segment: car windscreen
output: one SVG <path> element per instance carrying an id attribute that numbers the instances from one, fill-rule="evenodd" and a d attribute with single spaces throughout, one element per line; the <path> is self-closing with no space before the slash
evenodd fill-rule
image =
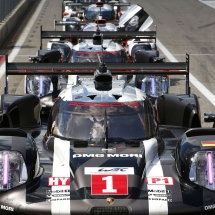
<path id="1" fill-rule="evenodd" d="M 51 50 L 59 50 L 63 55 L 64 61 L 66 61 L 69 54 L 71 50 L 70 47 L 65 44 L 56 43 L 52 43 Z"/>
<path id="2" fill-rule="evenodd" d="M 98 27 L 99 25 L 99 30 L 102 31 L 117 31 L 117 27 L 113 24 L 111 23 L 108 23 L 104 24 L 99 24 Z M 83 29 L 83 31 L 96 31 L 97 29 L 97 24 L 90 24 L 86 25 Z"/>
<path id="3" fill-rule="evenodd" d="M 86 9 L 85 14 L 85 16 L 87 20 L 95 20 L 99 18 L 100 14 L 100 7 L 98 7 L 95 5 L 91 5 Z M 114 11 L 112 7 L 110 5 L 104 4 L 102 8 L 101 6 L 101 15 L 103 19 L 108 20 L 113 20 L 115 18 L 114 15 Z"/>
<path id="4" fill-rule="evenodd" d="M 72 140 L 81 140 L 98 143 L 104 142 L 105 136 L 105 126 L 107 123 L 108 129 L 108 141 L 115 142 L 119 142 L 127 140 L 142 140 L 152 138 L 154 135 L 154 122 L 151 114 L 147 113 L 147 108 L 143 105 L 147 106 L 147 104 L 143 102 L 133 102 L 121 103 L 117 102 L 113 103 L 98 103 L 70 102 L 66 102 L 63 107 L 61 106 L 60 110 L 56 117 L 54 126 L 53 135 L 64 138 Z"/>
<path id="5" fill-rule="evenodd" d="M 77 51 L 73 50 L 72 53 L 71 57 L 70 62 L 99 62 L 99 56 L 101 56 L 101 52 L 99 51 Z M 120 63 L 126 62 L 126 55 L 124 52 L 122 55 L 123 50 L 119 50 L 121 51 L 115 51 L 111 52 L 105 51 L 103 53 L 103 61 L 107 63 L 109 62 L 113 63 L 117 62 L 118 63 L 122 62 Z"/>

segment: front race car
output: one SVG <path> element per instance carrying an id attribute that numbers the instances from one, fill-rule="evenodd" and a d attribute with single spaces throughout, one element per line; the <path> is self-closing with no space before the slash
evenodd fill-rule
<path id="1" fill-rule="evenodd" d="M 36 183 L 29 188 L 26 184 L 27 174 L 29 178 L 31 167 L 30 157 L 26 158 L 27 152 L 24 144 L 30 148 L 29 144 L 22 138 L 15 137 L 11 139 L 12 143 L 11 149 L 6 149 L 2 152 L 3 178 L 3 188 L 0 195 L 1 213 L 10 212 L 24 214 L 142 214 L 176 214 L 213 211 L 214 205 L 214 170 L 213 166 L 215 153 L 213 148 L 214 129 L 192 129 L 186 132 L 181 138 L 179 136 L 187 129 L 171 128 L 161 128 L 159 137 L 157 133 L 150 102 L 146 100 L 142 101 L 122 102 L 72 102 L 59 100 L 55 105 L 48 126 L 47 135 L 43 142 L 46 153 L 51 159 L 47 162 L 42 164 L 44 169 L 42 177 L 32 177 L 31 181 Z M 5 133 L 1 138 L 1 146 L 11 140 Z M 21 143 L 22 140 L 23 156 L 10 150 L 20 151 Z M 9 178 L 5 177 L 7 168 L 9 172 Z M 12 185 L 5 187 L 5 180 Z M 172 149 L 178 141 L 176 151 Z M 26 172 L 24 162 L 28 165 Z M 15 184 L 14 180 L 19 181 L 19 176 L 21 180 Z M 77 94 L 78 88 L 74 88 Z M 13 175 L 17 171 L 18 176 Z M 15 143 L 19 140 L 19 145 Z"/>
<path id="2" fill-rule="evenodd" d="M 186 93 L 181 95 L 167 94 L 158 97 L 154 106 L 142 90 L 129 86 L 125 80 L 112 80 L 108 82 L 104 77 L 110 77 L 102 64 L 98 67 L 97 63 L 67 64 L 49 64 L 11 63 L 6 62 L 6 76 L 16 74 L 31 74 L 34 69 L 40 74 L 62 74 L 75 75 L 84 74 L 94 75 L 95 81 L 84 81 L 61 92 L 50 113 L 49 117 L 39 117 L 40 107 L 39 99 L 34 95 L 14 96 L 5 94 L 1 98 L 0 120 L 1 124 L 0 135 L 0 214 L 23 214 L 78 215 L 82 214 L 101 215 L 119 214 L 123 215 L 190 214 L 214 214 L 215 188 L 214 172 L 215 152 L 215 128 L 201 128 L 198 98 L 189 92 L 189 80 L 186 84 L 187 88 Z M 157 74 L 163 73 L 172 74 L 185 74 L 189 79 L 189 61 L 173 63 L 139 64 L 107 63 L 107 68 L 111 69 L 113 75 L 133 73 L 138 74 L 146 73 Z M 41 123 L 40 135 L 34 130 Z M 214 121 L 213 115 L 207 115 L 209 121 Z M 107 84 L 111 85 L 107 90 Z"/>

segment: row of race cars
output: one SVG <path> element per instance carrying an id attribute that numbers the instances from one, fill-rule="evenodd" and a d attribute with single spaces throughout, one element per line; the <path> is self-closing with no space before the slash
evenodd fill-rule
<path id="1" fill-rule="evenodd" d="M 35 63 L 10 63 L 4 55 L 6 76 L 5 93 L 1 96 L 0 115 L 0 214 L 14 213 L 19 214 L 85 214 L 98 215 L 119 214 L 123 215 L 134 214 L 214 214 L 215 208 L 215 128 L 202 128 L 199 103 L 196 95 L 191 94 L 189 84 L 189 57 L 187 53 L 185 62 L 174 63 L 164 62 L 156 47 L 156 31 L 146 31 L 153 21 L 142 7 L 135 4 L 131 5 L 123 12 L 117 8 L 125 3 L 108 1 L 104 5 L 101 1 L 89 6 L 83 1 L 70 2 L 62 1 L 62 8 L 71 6 L 74 15 L 79 15 L 81 5 L 87 6 L 79 17 L 71 17 L 55 24 L 70 26 L 63 31 L 43 31 L 41 26 L 41 46 L 37 56 L 28 57 Z M 8 95 L 8 75 L 26 75 L 26 95 Z M 186 75 L 186 93 L 178 95 L 168 93 L 169 84 L 169 75 Z M 102 13 L 108 6 L 119 13 L 115 20 L 105 20 Z M 87 9 L 95 7 L 99 9 L 95 20 L 86 20 Z M 215 123 L 215 114 L 207 113 L 204 121 Z M 43 38 L 56 39 L 48 42 L 47 50 L 42 49 Z M 37 148 L 42 145 L 43 150 L 40 155 Z M 46 163 L 42 162 L 41 156 L 48 158 Z M 118 21 L 118 26 L 113 25 Z"/>
<path id="2" fill-rule="evenodd" d="M 94 21 L 85 18 L 82 22 L 78 17 L 70 17 L 70 18 L 60 22 L 54 21 L 55 25 L 59 25 L 66 26 L 66 31 L 41 31 L 41 49 L 42 47 L 42 39 L 49 38 L 55 38 L 55 42 L 52 40 L 47 43 L 47 50 L 38 50 L 38 56 L 31 56 L 30 59 L 35 62 L 56 62 L 60 61 L 66 63 L 99 62 L 98 54 L 102 53 L 104 62 L 121 63 L 159 62 L 163 62 L 165 58 L 159 58 L 159 52 L 156 46 L 156 31 L 145 31 L 153 22 L 152 18 L 146 13 L 143 8 L 137 5 L 131 5 L 124 13 L 119 20 L 110 20 L 109 24 L 103 17 L 108 13 L 112 14 L 114 10 L 109 4 L 108 6 L 112 9 L 103 11 L 102 9 L 106 4 L 100 6 L 93 4 L 85 9 L 84 14 L 89 14 L 94 7 L 101 9 L 94 14 L 93 19 L 96 17 L 99 18 Z M 156 97 L 164 92 L 168 92 L 169 78 L 165 75 L 157 77 L 154 80 L 155 84 L 153 90 L 151 90 L 151 78 L 138 75 L 135 80 L 135 85 L 145 91 L 149 96 Z M 36 82 L 39 86 L 39 78 L 34 76 L 28 76 L 26 83 L 26 93 L 32 93 L 38 96 L 43 96 L 50 92 L 50 88 L 58 94 L 59 84 L 55 84 L 54 89 L 50 78 L 45 78 L 44 80 L 43 89 L 34 86 Z M 103 32 L 103 36 L 104 40 L 102 46 L 93 44 L 92 37 L 94 33 L 98 30 Z M 69 76 L 68 84 L 72 85 L 77 83 L 79 77 L 73 76 Z M 49 107 L 53 105 L 50 98 L 49 100 L 45 99 L 45 100 L 50 101 L 42 105 Z M 120 3 L 118 2 L 113 5 L 121 6 L 130 5 L 130 3 Z M 68 4 L 79 5 L 82 3 L 72 3 L 65 1 Z M 118 79 L 124 79 L 124 76 L 117 76 Z M 61 81 L 56 77 L 55 83 Z M 118 22 L 118 28 L 114 23 Z M 55 50 L 60 50 L 61 54 L 58 52 Z M 132 75 L 127 78 L 132 78 Z M 124 32 L 127 32 L 125 36 Z"/>

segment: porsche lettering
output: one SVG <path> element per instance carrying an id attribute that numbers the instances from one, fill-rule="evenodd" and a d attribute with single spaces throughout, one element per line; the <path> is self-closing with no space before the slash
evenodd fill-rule
<path id="1" fill-rule="evenodd" d="M 102 107 L 118 107 L 131 106 L 135 107 L 139 106 L 139 103 L 137 102 L 133 102 L 121 103 L 117 102 L 107 103 L 96 103 L 80 102 L 70 102 L 69 101 L 68 106 L 83 107 L 93 106 Z"/>

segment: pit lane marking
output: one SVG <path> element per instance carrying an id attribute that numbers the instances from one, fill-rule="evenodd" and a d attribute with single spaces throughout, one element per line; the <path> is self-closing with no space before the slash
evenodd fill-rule
<path id="1" fill-rule="evenodd" d="M 205 4 L 210 7 L 215 9 L 215 0 L 198 0 L 202 3 Z"/>
<path id="2" fill-rule="evenodd" d="M 197 89 L 201 93 L 202 93 L 205 98 L 209 100 L 210 103 L 214 106 L 215 106 L 215 95 L 211 92 L 201 83 L 190 73 L 189 74 L 189 79 L 190 83 L 192 83 Z M 179 62 L 170 52 L 161 42 L 157 37 L 156 42 L 157 40 L 157 46 L 171 62 Z M 211 1 L 205 0 L 198 0 L 206 4 L 205 1 L 207 1 L 209 3 L 214 2 L 214 9 L 215 7 L 215 0 Z M 122 0 L 123 2 L 127 2 L 126 0 Z M 147 31 L 150 31 L 150 29 L 147 29 Z M 196 54 L 192 54 L 190 55 L 194 55 Z M 208 55 L 210 54 L 206 54 L 204 55 Z M 201 91 L 199 90 L 200 88 L 201 90 Z"/>

